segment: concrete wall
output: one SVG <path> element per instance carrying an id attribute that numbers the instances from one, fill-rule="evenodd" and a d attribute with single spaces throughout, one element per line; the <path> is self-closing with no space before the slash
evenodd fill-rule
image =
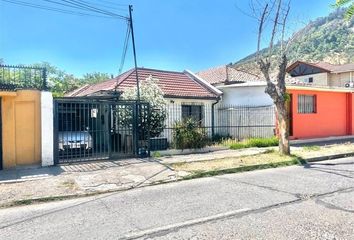
<path id="1" fill-rule="evenodd" d="M 272 105 L 273 102 L 269 95 L 265 93 L 265 85 L 257 86 L 249 86 L 241 84 L 236 85 L 222 86 L 218 87 L 223 93 L 221 104 L 226 105 L 240 105 L 259 106 L 263 106 Z"/>
<path id="2" fill-rule="evenodd" d="M 41 95 L 41 151 L 41 162 L 42 166 L 49 166 L 54 165 L 53 142 L 53 136 L 54 132 L 53 125 L 53 98 L 51 93 L 49 92 L 42 92 Z"/>
<path id="3" fill-rule="evenodd" d="M 307 79 L 309 79 L 311 76 L 313 79 L 313 83 L 310 85 L 323 86 L 328 86 L 329 82 L 329 74 L 327 73 L 317 73 L 319 74 L 314 74 L 302 76 L 295 77 L 295 79 L 299 81 L 301 83 L 305 83 Z"/>
<path id="4" fill-rule="evenodd" d="M 2 121 L 3 153 L 3 168 L 9 168 L 17 166 L 40 164 L 41 160 L 41 133 L 40 92 L 35 90 L 23 90 L 21 91 L 17 91 L 15 95 L 9 96 L 4 93 L 0 94 L 2 98 Z"/>
<path id="5" fill-rule="evenodd" d="M 329 77 L 329 86 L 340 87 L 345 87 L 345 83 L 346 84 L 350 82 L 350 73 L 352 76 L 354 82 L 354 72 L 351 73 L 349 72 L 346 73 L 337 73 L 339 74 L 334 73 L 330 74 Z"/>
<path id="6" fill-rule="evenodd" d="M 54 164 L 53 151 L 53 107 L 52 96 L 50 92 L 42 92 L 35 90 L 21 90 L 14 92 L 0 92 L 2 104 L 2 135 L 3 169 L 21 166 L 34 165 L 50 166 Z"/>
<path id="7" fill-rule="evenodd" d="M 321 73 L 296 77 L 294 78 L 300 82 L 303 82 L 310 77 L 313 77 L 313 83 L 310 85 L 319 86 L 342 87 L 345 87 L 345 84 L 350 82 L 351 75 L 354 82 L 354 72 L 348 72 L 344 73 Z"/>
<path id="8" fill-rule="evenodd" d="M 292 94 L 292 109 L 293 115 L 292 119 L 293 125 L 292 124 L 293 130 L 292 138 L 298 139 L 305 138 L 314 138 L 321 137 L 338 136 L 352 134 L 351 126 L 352 124 L 352 101 L 351 97 L 347 97 L 353 93 L 309 90 L 288 90 L 288 92 Z M 298 113 L 298 96 L 299 94 L 316 95 L 316 113 Z"/>

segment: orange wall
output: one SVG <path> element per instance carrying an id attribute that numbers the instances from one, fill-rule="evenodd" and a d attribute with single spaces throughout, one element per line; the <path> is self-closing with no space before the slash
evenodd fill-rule
<path id="1" fill-rule="evenodd" d="M 312 138 L 321 137 L 338 136 L 352 134 L 353 129 L 351 127 L 354 120 L 351 115 L 348 115 L 348 109 L 351 110 L 353 101 L 352 94 L 343 92 L 330 92 L 310 90 L 288 90 L 288 92 L 292 94 L 292 108 L 293 130 L 292 138 L 298 139 L 303 138 Z M 299 114 L 297 107 L 299 94 L 316 95 L 317 103 L 317 112 L 310 114 Z"/>
<path id="2" fill-rule="evenodd" d="M 2 103 L 2 118 L 3 168 L 9 168 L 24 165 L 40 164 L 41 158 L 41 127 L 40 122 L 41 118 L 40 105 L 40 92 L 35 90 L 20 90 L 16 92 L 0 92 Z"/>

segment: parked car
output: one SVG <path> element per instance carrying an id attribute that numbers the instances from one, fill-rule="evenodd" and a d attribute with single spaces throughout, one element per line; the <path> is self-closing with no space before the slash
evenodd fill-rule
<path id="1" fill-rule="evenodd" d="M 59 150 L 63 151 L 71 149 L 74 150 L 87 150 L 87 151 L 91 150 L 93 146 L 93 142 L 92 137 L 88 131 L 65 131 L 63 132 L 59 132 Z"/>

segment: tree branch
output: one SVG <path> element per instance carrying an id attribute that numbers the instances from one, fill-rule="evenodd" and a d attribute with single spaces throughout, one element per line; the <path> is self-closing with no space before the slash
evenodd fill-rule
<path id="1" fill-rule="evenodd" d="M 272 31 L 271 38 L 269 45 L 269 56 L 271 55 L 274 43 L 274 39 L 276 34 L 278 23 L 280 12 L 281 8 L 282 0 L 278 0 L 278 4 L 276 13 L 275 17 Z"/>
<path id="2" fill-rule="evenodd" d="M 267 13 L 268 8 L 268 4 L 265 5 L 267 6 L 265 6 L 261 16 L 258 32 L 257 50 L 257 58 L 259 59 L 260 46 L 263 29 L 263 26 L 265 21 L 265 17 Z"/>

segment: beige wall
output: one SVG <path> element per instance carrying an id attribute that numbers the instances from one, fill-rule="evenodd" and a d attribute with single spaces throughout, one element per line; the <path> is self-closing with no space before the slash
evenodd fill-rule
<path id="1" fill-rule="evenodd" d="M 352 77 L 352 81 L 354 81 L 354 70 L 353 72 L 339 73 L 323 73 L 308 75 L 296 77 L 294 78 L 300 82 L 303 82 L 310 77 L 313 77 L 313 82 L 312 84 L 308 84 L 306 85 L 320 86 L 341 87 L 345 87 L 345 83 L 349 83 L 350 79 L 350 77 Z"/>
<path id="2" fill-rule="evenodd" d="M 345 87 L 345 84 L 350 82 L 350 72 L 345 72 L 347 73 L 341 73 L 335 74 L 337 73 L 331 73 L 329 76 L 329 81 L 330 85 L 328 86 L 339 87 Z M 354 72 L 351 72 L 352 76 L 352 80 L 354 81 Z"/>
<path id="3" fill-rule="evenodd" d="M 300 82 L 305 82 L 305 80 L 311 77 L 313 77 L 313 81 L 312 85 L 321 86 L 328 86 L 328 73 L 320 73 L 318 74 L 314 74 L 302 76 L 296 77 L 294 78 Z"/>
<path id="4" fill-rule="evenodd" d="M 4 92 L 0 92 L 0 96 L 2 100 L 2 119 L 3 165 L 4 168 L 8 168 L 25 165 L 41 164 L 41 124 L 40 101 L 41 95 L 39 91 L 33 90 L 22 90 L 11 94 Z"/>

